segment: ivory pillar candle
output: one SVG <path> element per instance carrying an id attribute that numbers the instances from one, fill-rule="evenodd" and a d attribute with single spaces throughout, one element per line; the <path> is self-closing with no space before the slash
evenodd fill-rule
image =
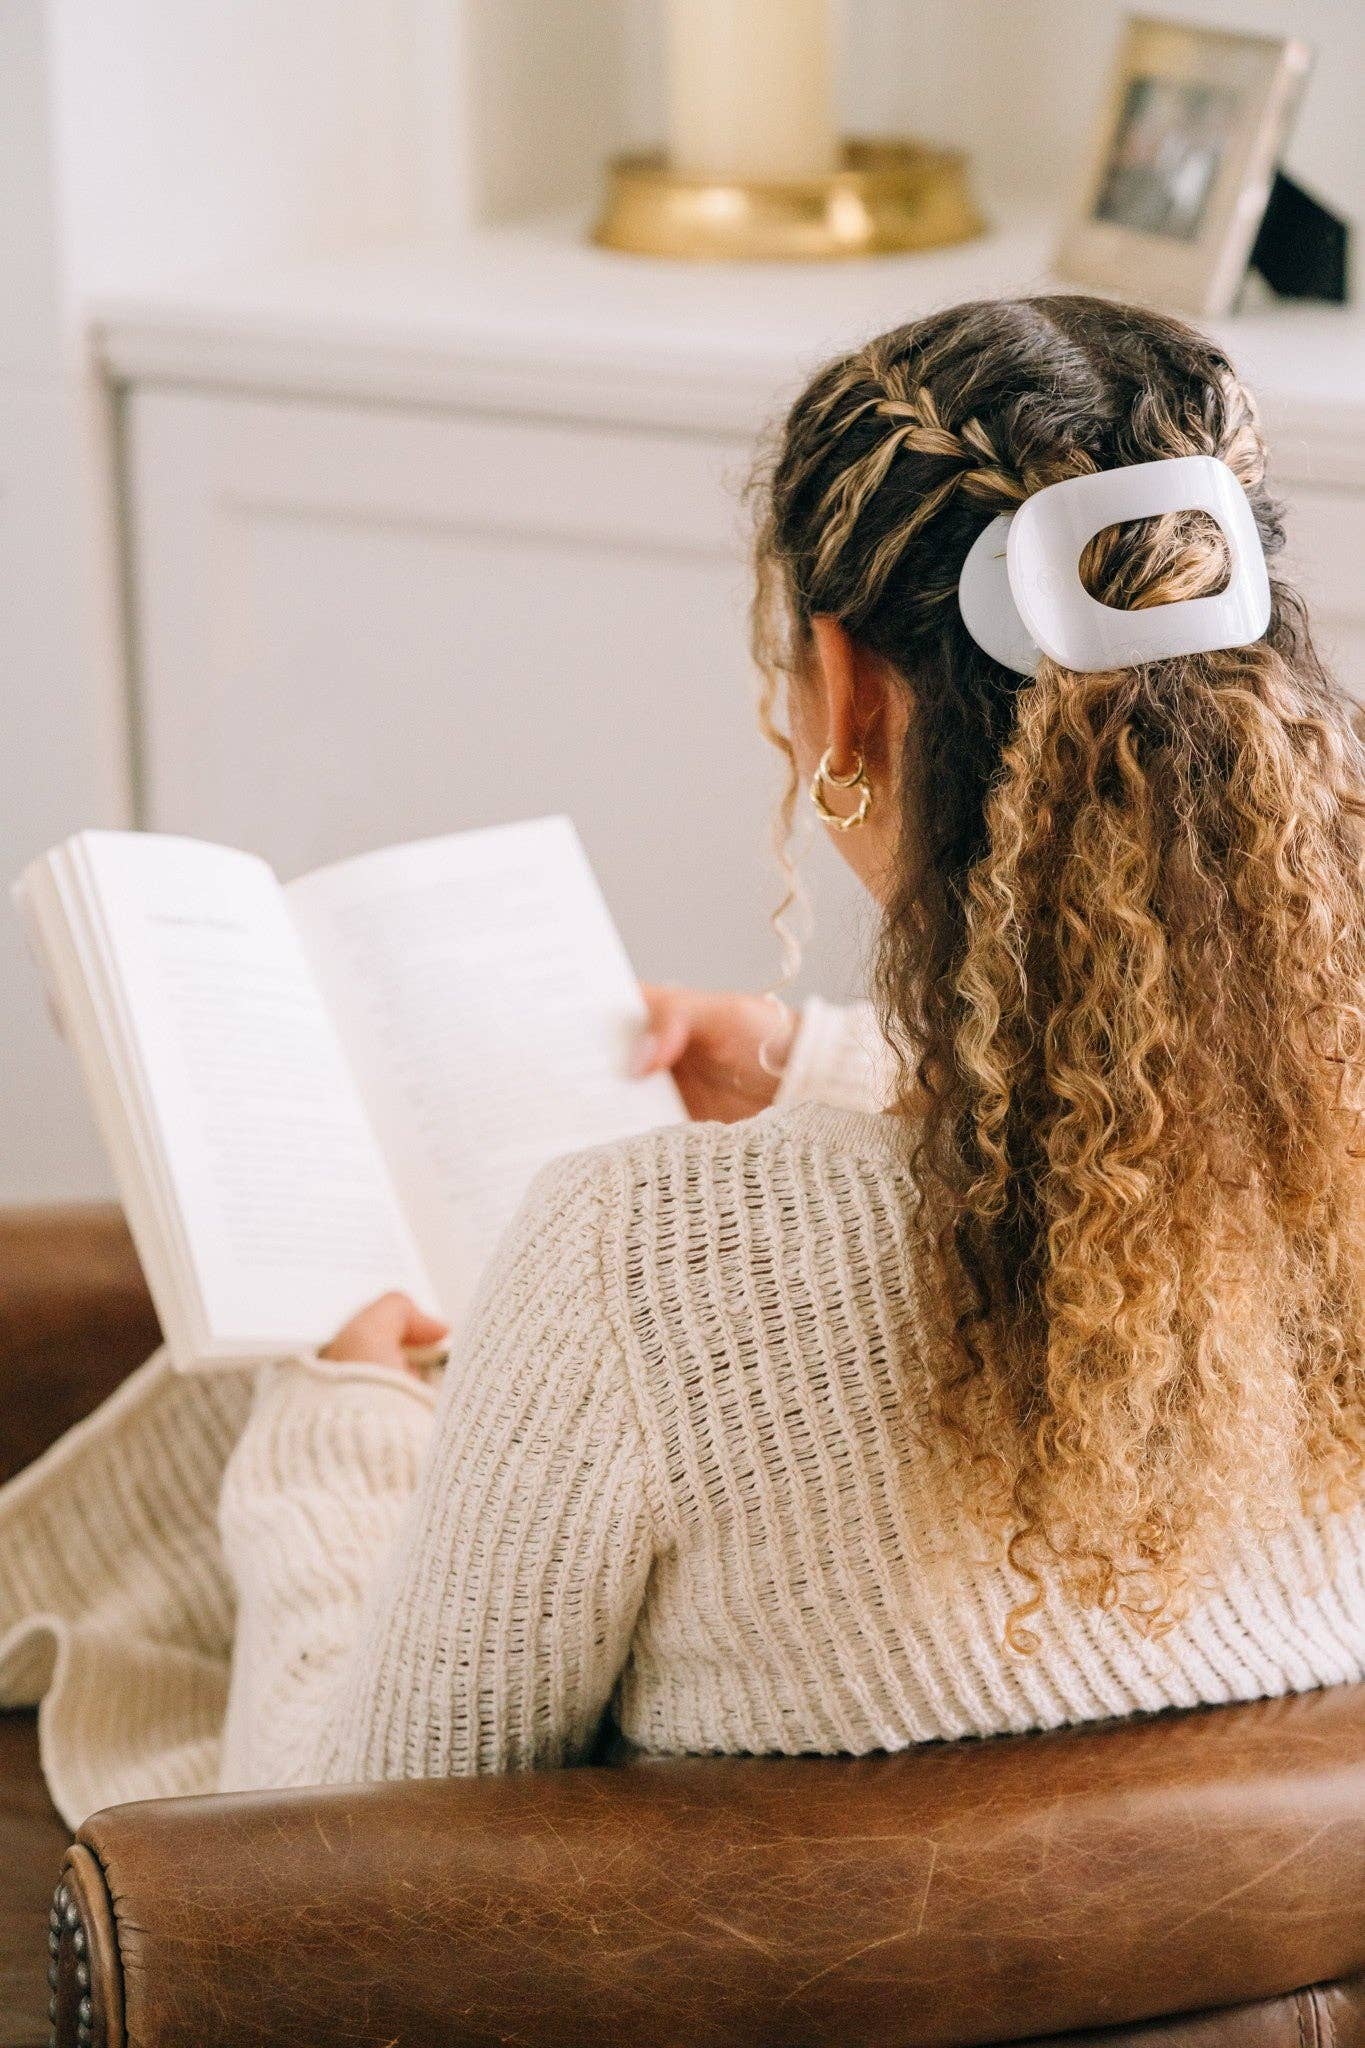
<path id="1" fill-rule="evenodd" d="M 838 155 L 834 116 L 831 0 L 667 0 L 670 164 L 674 171 L 722 180 L 779 181 L 826 176 L 837 167 Z"/>

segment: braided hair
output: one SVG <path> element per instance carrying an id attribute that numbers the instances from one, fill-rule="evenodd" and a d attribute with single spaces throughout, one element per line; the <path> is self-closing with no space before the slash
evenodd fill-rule
<path id="1" fill-rule="evenodd" d="M 766 729 L 792 758 L 776 716 L 782 683 L 805 672 L 813 617 L 829 614 L 885 664 L 909 697 L 895 881 L 883 910 L 875 979 L 882 1024 L 901 1064 L 900 1108 L 955 1321 L 927 1370 L 933 1441 L 969 1515 L 1004 1546 L 1027 1582 L 1010 1633 L 1021 1649 L 1050 1571 L 1078 1598 L 1119 1608 L 1147 1632 L 1169 1626 L 1238 1540 L 1309 1503 L 1340 1509 L 1365 1491 L 1365 1133 L 1365 758 L 1344 699 L 1314 654 L 1302 601 L 1275 576 L 1268 632 L 1257 645 L 1082 676 L 1044 659 L 1032 679 L 1001 666 L 967 635 L 955 596 L 965 554 L 989 519 L 1060 479 L 1167 456 L 1210 454 L 1228 463 L 1246 489 L 1268 557 L 1284 540 L 1255 405 L 1217 345 L 1182 323 L 1138 308 L 1072 294 L 966 304 L 887 333 L 815 376 L 760 471 L 754 630 Z M 1099 600 L 1130 609 L 1215 592 L 1228 579 L 1227 549 L 1215 522 L 1195 511 L 1130 522 L 1098 533 L 1081 554 L 1081 582 Z"/>

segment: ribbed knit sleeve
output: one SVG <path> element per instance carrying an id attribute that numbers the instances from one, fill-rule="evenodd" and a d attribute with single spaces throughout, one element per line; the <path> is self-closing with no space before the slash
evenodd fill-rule
<path id="1" fill-rule="evenodd" d="M 775 1106 L 785 1109 L 804 1102 L 820 1102 L 847 1111 L 876 1114 L 890 1105 L 894 1089 L 894 1059 L 869 1003 L 836 1006 L 813 996 L 803 1004 L 793 1042 L 776 1092 Z"/>
<path id="2" fill-rule="evenodd" d="M 294 1361 L 268 1378 L 226 1473 L 220 1515 L 225 1554 L 238 1591 L 238 1626 L 223 1786 L 462 1774 L 565 1762 L 588 1748 L 626 1660 L 655 1547 L 645 1444 L 606 1303 L 603 1262 L 612 1258 L 609 1182 L 593 1154 L 543 1172 L 486 1279 L 466 1333 L 429 1414 L 420 1387 L 380 1368 L 369 1374 Z"/>

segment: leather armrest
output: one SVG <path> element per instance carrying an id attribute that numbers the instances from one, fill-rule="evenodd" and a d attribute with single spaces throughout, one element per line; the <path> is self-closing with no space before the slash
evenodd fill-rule
<path id="1" fill-rule="evenodd" d="M 684 1760 L 496 1779 L 416 1782 L 154 1803 L 105 1811 L 86 1822 L 66 1866 L 68 1933 L 79 1927 L 89 1986 L 78 1985 L 70 1941 L 60 1940 L 58 2041 L 102 2048 L 269 2048 L 343 2038 L 352 2048 L 515 2042 L 522 2048 L 673 2043 L 894 2048 L 1010 2040 L 1266 1998 L 1365 1969 L 1365 1685 L 1271 1702 L 852 1760 Z"/>
<path id="2" fill-rule="evenodd" d="M 0 1481 L 19 1469 L 106 1396 L 159 1342 L 158 1326 L 134 1249 L 120 1211 L 111 1205 L 0 1209 Z"/>

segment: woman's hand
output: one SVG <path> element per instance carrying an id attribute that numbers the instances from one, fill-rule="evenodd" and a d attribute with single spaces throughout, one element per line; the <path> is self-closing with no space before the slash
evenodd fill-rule
<path id="1" fill-rule="evenodd" d="M 636 1048 L 631 1070 L 637 1076 L 671 1070 L 692 1119 L 734 1122 L 754 1115 L 773 1104 L 780 1072 L 796 1031 L 796 1016 L 773 998 L 726 992 L 715 993 L 671 987 L 645 986 L 649 1025 Z"/>
<path id="2" fill-rule="evenodd" d="M 449 1332 L 449 1325 L 421 1311 L 408 1296 L 397 1291 L 382 1296 L 355 1315 L 318 1355 L 330 1361 L 388 1365 L 423 1377 L 424 1363 L 415 1355 L 437 1345 Z"/>

